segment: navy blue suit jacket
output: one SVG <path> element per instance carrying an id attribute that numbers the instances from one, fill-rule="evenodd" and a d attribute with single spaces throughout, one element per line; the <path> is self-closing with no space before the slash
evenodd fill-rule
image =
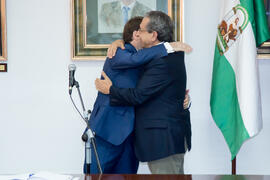
<path id="1" fill-rule="evenodd" d="M 116 107 L 110 106 L 109 96 L 101 93 L 98 93 L 91 116 L 89 122 L 92 129 L 98 136 L 111 143 L 115 145 L 120 145 L 129 135 L 133 131 L 134 127 L 134 107 L 126 106 L 118 106 Z M 138 79 L 139 71 L 138 67 L 146 63 L 151 59 L 159 57 L 166 56 L 167 52 L 164 45 L 160 45 L 150 48 L 142 49 L 137 52 L 135 48 L 130 44 L 125 44 L 125 50 L 118 49 L 116 55 L 111 59 L 106 59 L 103 69 L 104 71 L 110 78 L 114 85 L 124 88 L 134 88 L 136 85 Z"/>
<path id="2" fill-rule="evenodd" d="M 114 106 L 125 105 L 130 105 L 135 106 L 135 152 L 138 159 L 143 162 L 146 161 L 151 161 L 163 158 L 173 154 L 182 153 L 186 152 L 185 144 L 185 140 L 189 150 L 191 147 L 191 130 L 189 112 L 189 110 L 183 110 L 183 103 L 185 95 L 186 85 L 186 71 L 184 61 L 184 52 L 176 52 L 162 58 L 154 58 L 148 63 L 144 65 L 140 78 L 137 84 L 136 88 L 124 88 L 118 87 L 115 83 L 110 89 L 110 104 Z"/>

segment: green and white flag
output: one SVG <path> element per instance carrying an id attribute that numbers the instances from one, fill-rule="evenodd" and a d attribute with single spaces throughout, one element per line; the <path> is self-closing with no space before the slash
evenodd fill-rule
<path id="1" fill-rule="evenodd" d="M 211 100 L 210 100 L 212 116 L 217 125 L 221 130 L 226 141 L 231 153 L 231 158 L 234 159 L 244 141 L 256 135 L 262 128 L 261 99 L 258 72 L 256 46 L 269 39 L 270 36 L 267 24 L 263 0 L 223 0 L 222 12 L 218 27 L 212 78 Z"/>

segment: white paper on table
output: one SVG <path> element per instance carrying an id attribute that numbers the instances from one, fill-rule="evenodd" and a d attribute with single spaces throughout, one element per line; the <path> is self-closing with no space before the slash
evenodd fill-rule
<path id="1" fill-rule="evenodd" d="M 76 180 L 79 178 L 74 178 L 70 175 L 65 175 L 53 173 L 51 172 L 42 171 L 33 174 L 29 173 L 24 174 L 12 175 L 0 175 L 0 180 Z"/>
<path id="2" fill-rule="evenodd" d="M 53 173 L 51 172 L 42 171 L 40 172 L 35 173 L 27 180 L 40 180 L 38 179 L 43 180 L 72 180 L 72 176 L 70 175 L 65 175 Z"/>
<path id="3" fill-rule="evenodd" d="M 0 175 L 0 180 L 27 180 L 29 177 L 29 173 L 27 173 L 25 174 L 11 175 Z"/>

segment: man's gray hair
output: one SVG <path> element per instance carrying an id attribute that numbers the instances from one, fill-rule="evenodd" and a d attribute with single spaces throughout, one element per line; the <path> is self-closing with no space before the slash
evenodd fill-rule
<path id="1" fill-rule="evenodd" d="M 159 34 L 158 35 L 157 39 L 162 42 L 162 41 L 167 42 L 172 42 L 174 39 L 174 33 L 173 35 L 174 28 L 174 24 L 170 17 L 166 14 L 160 11 L 149 11 L 145 16 L 146 18 L 147 16 L 150 20 L 146 28 L 147 28 L 148 32 L 152 32 L 155 31 Z"/>

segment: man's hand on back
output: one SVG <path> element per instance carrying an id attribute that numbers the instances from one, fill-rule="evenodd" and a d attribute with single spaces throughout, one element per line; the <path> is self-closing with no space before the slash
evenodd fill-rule
<path id="1" fill-rule="evenodd" d="M 183 106 L 184 109 L 188 109 L 190 105 L 190 98 L 189 94 L 189 90 L 190 89 L 186 90 L 185 97 L 184 101 Z"/>
<path id="2" fill-rule="evenodd" d="M 115 40 L 110 46 L 107 51 L 107 57 L 109 58 L 113 58 L 111 57 L 115 56 L 115 54 L 117 50 L 118 47 L 122 48 L 120 49 L 125 49 L 124 45 L 124 41 L 122 40 Z"/>
<path id="3" fill-rule="evenodd" d="M 174 51 L 184 51 L 186 53 L 190 53 L 192 51 L 192 47 L 185 43 L 177 41 L 178 42 L 173 42 L 169 43 L 172 47 Z"/>
<path id="4" fill-rule="evenodd" d="M 105 94 L 109 94 L 110 92 L 110 87 L 112 86 L 112 82 L 109 78 L 105 73 L 103 70 L 102 75 L 104 78 L 104 80 L 102 80 L 98 78 L 95 81 L 96 89 L 102 93 Z"/>

